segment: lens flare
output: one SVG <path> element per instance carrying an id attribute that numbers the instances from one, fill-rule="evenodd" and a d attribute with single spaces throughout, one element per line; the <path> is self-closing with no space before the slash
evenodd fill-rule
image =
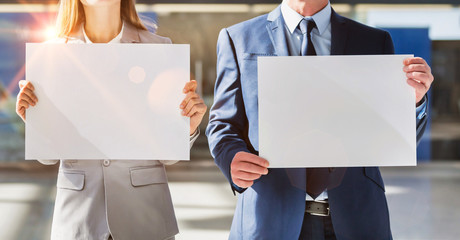
<path id="1" fill-rule="evenodd" d="M 45 39 L 48 40 L 55 38 L 57 34 L 56 31 L 55 27 L 53 26 L 48 26 L 44 31 Z"/>

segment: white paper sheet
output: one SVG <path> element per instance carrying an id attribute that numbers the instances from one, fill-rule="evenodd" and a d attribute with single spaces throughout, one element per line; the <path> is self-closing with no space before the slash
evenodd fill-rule
<path id="1" fill-rule="evenodd" d="M 124 159 L 189 160 L 189 118 L 181 116 L 179 106 L 185 95 L 182 91 L 189 78 L 189 45 L 146 44 L 26 44 L 26 78 L 34 84 L 36 94 L 39 100 L 37 105 L 28 109 L 26 113 L 26 159 Z"/>
<path id="2" fill-rule="evenodd" d="M 259 125 L 259 154 L 270 162 L 270 167 L 331 167 L 354 166 L 416 166 L 416 134 L 415 93 L 413 88 L 407 84 L 402 60 L 412 55 L 369 55 L 367 56 L 317 56 L 285 57 L 258 57 Z"/>

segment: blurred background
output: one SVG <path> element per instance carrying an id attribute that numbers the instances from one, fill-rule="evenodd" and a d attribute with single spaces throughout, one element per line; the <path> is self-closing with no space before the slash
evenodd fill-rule
<path id="1" fill-rule="evenodd" d="M 385 29 L 392 35 L 397 53 L 410 53 L 425 58 L 431 65 L 435 81 L 429 94 L 429 126 L 418 148 L 418 167 L 382 168 L 390 210 L 392 229 L 395 239 L 457 239 L 460 234 L 460 124 L 460 0 L 331 0 L 333 7 L 339 14 L 369 25 Z M 25 42 L 43 42 L 53 37 L 57 5 L 57 1 L 37 0 L 0 0 L 0 217 L 0 240 L 27 239 L 49 239 L 55 192 L 57 166 L 43 166 L 34 161 L 24 161 L 24 125 L 15 112 L 15 105 L 18 81 L 25 78 Z M 220 29 L 271 11 L 277 7 L 282 0 L 139 0 L 136 7 L 145 20 L 155 22 L 159 27 L 157 33 L 171 38 L 174 43 L 191 44 L 191 70 L 194 77 L 199 83 L 199 90 L 209 108 L 212 104 L 214 83 L 216 76 L 216 41 Z M 168 167 L 168 176 L 181 232 L 176 239 L 227 239 L 236 201 L 227 182 L 213 162 L 204 133 L 208 116 L 206 116 L 200 128 L 202 133 L 191 151 L 192 160 Z"/>

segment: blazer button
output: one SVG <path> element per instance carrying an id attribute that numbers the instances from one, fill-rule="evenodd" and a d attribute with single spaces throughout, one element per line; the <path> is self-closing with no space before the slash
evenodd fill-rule
<path id="1" fill-rule="evenodd" d="M 103 165 L 106 167 L 108 167 L 110 164 L 110 160 L 106 159 L 103 161 Z"/>

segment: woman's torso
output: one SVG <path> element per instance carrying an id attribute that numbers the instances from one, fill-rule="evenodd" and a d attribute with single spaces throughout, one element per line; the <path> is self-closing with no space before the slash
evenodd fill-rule
<path id="1" fill-rule="evenodd" d="M 155 160 L 61 160 L 57 183 L 57 191 L 52 231 L 52 239 L 107 239 L 110 234 L 116 239 L 166 239 L 174 236 L 178 231 L 165 171 L 163 163 Z M 119 43 L 151 43 L 168 44 L 172 42 L 168 39 L 151 33 L 147 31 L 139 30 L 125 22 Z M 81 31 L 71 37 L 57 39 L 50 42 L 57 43 L 65 43 L 69 44 L 86 43 L 83 32 Z M 48 160 L 41 160 L 45 165 L 58 161 Z"/>

